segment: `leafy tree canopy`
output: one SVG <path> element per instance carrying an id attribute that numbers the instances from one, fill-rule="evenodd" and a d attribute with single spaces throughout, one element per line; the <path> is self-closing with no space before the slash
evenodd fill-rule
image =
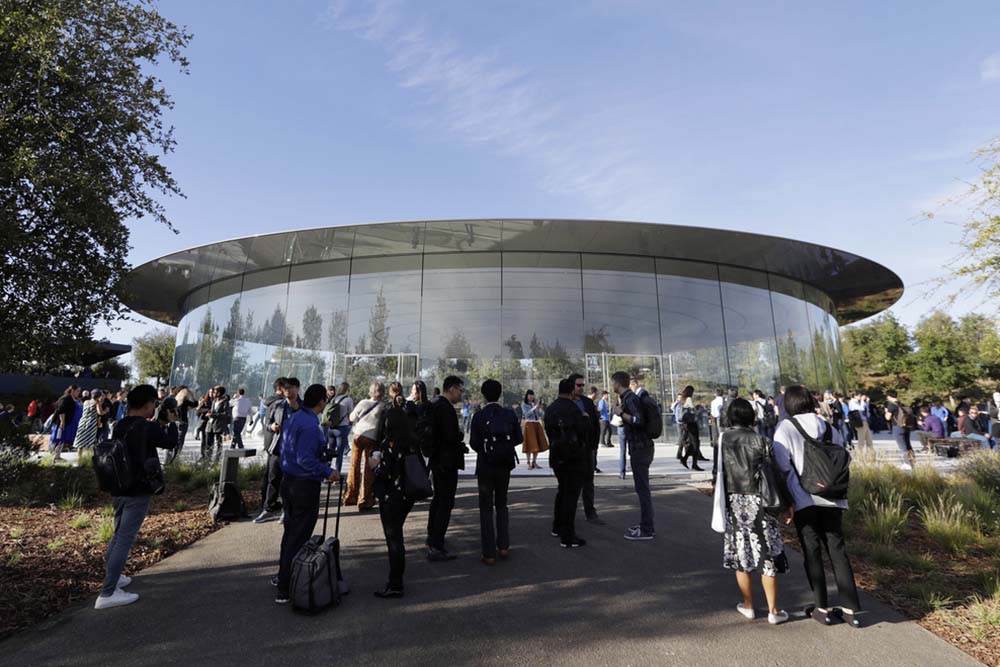
<path id="1" fill-rule="evenodd" d="M 158 384 L 162 380 L 169 378 L 172 366 L 175 338 L 174 333 L 167 329 L 155 329 L 133 340 L 133 356 L 140 380 L 151 377 L 156 379 Z"/>
<path id="2" fill-rule="evenodd" d="M 171 127 L 165 126 L 161 114 L 173 104 L 153 66 L 165 58 L 185 72 L 188 64 L 182 53 L 191 35 L 159 15 L 152 0 L 0 0 L 0 274 L 0 365 L 15 371 L 28 360 L 53 365 L 71 359 L 78 345 L 90 340 L 95 323 L 121 318 L 129 234 L 125 221 L 146 218 L 170 225 L 156 195 L 180 194 L 179 187 L 160 159 L 175 148 Z"/>

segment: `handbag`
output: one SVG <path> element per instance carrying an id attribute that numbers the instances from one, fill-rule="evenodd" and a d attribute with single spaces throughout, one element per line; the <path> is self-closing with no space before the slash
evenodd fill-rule
<path id="1" fill-rule="evenodd" d="M 684 424 L 693 424 L 697 422 L 697 416 L 694 410 L 689 408 L 685 408 L 682 413 L 680 421 Z"/>
<path id="2" fill-rule="evenodd" d="M 409 500 L 414 501 L 424 500 L 433 496 L 433 491 L 428 470 L 421 456 L 414 454 L 408 454 L 403 456 L 402 477 L 402 488 L 404 496 Z"/>
<path id="3" fill-rule="evenodd" d="M 764 441 L 764 454 L 754 472 L 754 483 L 758 496 L 762 499 L 763 510 L 774 513 L 780 513 L 787 509 L 788 504 L 782 490 L 775 467 L 772 447 L 770 442 Z"/>

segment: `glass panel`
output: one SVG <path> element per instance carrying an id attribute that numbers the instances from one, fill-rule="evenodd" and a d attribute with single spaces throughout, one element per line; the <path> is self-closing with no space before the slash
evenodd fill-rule
<path id="1" fill-rule="evenodd" d="M 780 385 L 804 384 L 816 391 L 816 368 L 813 356 L 813 342 L 802 284 L 773 274 L 769 278 L 780 367 Z"/>
<path id="2" fill-rule="evenodd" d="M 664 386 L 665 424 L 674 424 L 674 418 L 669 409 L 682 389 L 689 384 L 695 388 L 694 403 L 707 405 L 714 398 L 716 389 L 730 385 L 718 269 L 715 265 L 687 261 L 656 259 L 658 295 L 662 338 Z"/>
<path id="3" fill-rule="evenodd" d="M 839 392 L 843 391 L 842 375 L 840 370 L 839 351 L 836 340 L 837 332 L 835 320 L 831 320 L 830 313 L 833 307 L 832 302 L 826 295 L 816 288 L 809 285 L 803 285 L 807 311 L 812 332 L 813 353 L 817 371 L 816 391 L 832 390 Z"/>
<path id="4" fill-rule="evenodd" d="M 755 388 L 773 396 L 777 389 L 779 369 L 770 296 L 766 273 L 724 266 L 719 266 L 724 319 L 731 380 L 743 396 L 749 395 Z"/>
<path id="5" fill-rule="evenodd" d="M 298 264 L 335 259 L 347 259 L 351 257 L 355 234 L 355 227 L 338 227 L 331 228 L 297 231 L 291 241 L 290 257 L 293 264 Z"/>
<path id="6" fill-rule="evenodd" d="M 583 370 L 583 317 L 580 257 L 576 254 L 546 253 L 504 253 L 502 287 L 503 300 L 501 330 L 505 401 L 518 400 L 528 388 L 534 389 L 541 402 L 548 403 L 556 398 L 558 381 L 572 372 Z"/>
<path id="7" fill-rule="evenodd" d="M 361 354 L 416 353 L 419 349 L 421 294 L 421 257 L 412 255 L 386 258 L 354 259 L 351 267 L 347 343 L 350 352 Z"/>
<path id="8" fill-rule="evenodd" d="M 584 352 L 609 353 L 623 355 L 660 355 L 660 326 L 658 312 L 657 289 L 653 260 L 649 258 L 601 255 L 583 255 L 583 269 L 582 273 L 584 328 Z"/>
<path id="9" fill-rule="evenodd" d="M 198 323 L 202 314 L 201 310 L 195 309 L 184 316 L 179 323 L 177 331 L 174 356 L 170 380 L 170 384 L 175 386 L 184 385 L 194 388 L 196 384 L 195 371 L 195 365 L 198 354 L 199 337 L 198 332 Z"/>
<path id="10" fill-rule="evenodd" d="M 499 253 L 465 253 L 458 254 L 426 255 L 424 259 L 420 357 L 422 365 L 420 375 L 429 388 L 441 385 L 446 376 L 454 374 L 463 378 L 473 397 L 478 397 L 478 388 L 489 376 L 500 380 L 501 318 L 501 259 Z"/>
<path id="11" fill-rule="evenodd" d="M 497 220 L 467 220 L 465 221 L 443 221 L 426 223 L 426 235 L 424 245 L 424 252 L 428 254 L 460 251 L 467 252 L 500 251 L 501 245 L 501 222 Z"/>
<path id="12" fill-rule="evenodd" d="M 405 223 L 394 223 L 367 225 L 356 233 L 353 246 L 353 257 L 359 257 L 412 254 L 423 252 L 424 222 L 407 222 Z"/>
<path id="13" fill-rule="evenodd" d="M 281 375 L 298 377 L 303 387 L 313 383 L 330 384 L 333 378 L 334 352 L 346 353 L 346 334 L 350 261 L 346 260 L 326 261 L 291 267 L 285 337 L 289 340 L 291 347 L 286 348 L 281 358 Z"/>
<path id="14" fill-rule="evenodd" d="M 245 274 L 239 309 L 241 324 L 232 364 L 232 383 L 246 388 L 249 395 L 270 395 L 273 382 L 279 375 L 282 352 L 285 347 L 291 347 L 292 342 L 286 335 L 289 268 L 284 267 Z"/>

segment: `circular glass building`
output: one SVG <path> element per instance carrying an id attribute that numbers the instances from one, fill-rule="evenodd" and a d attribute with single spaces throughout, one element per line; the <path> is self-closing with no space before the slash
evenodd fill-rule
<path id="1" fill-rule="evenodd" d="M 245 388 L 251 396 L 267 392 L 277 376 L 297 376 L 303 384 L 349 381 L 357 394 L 373 378 L 409 382 L 420 377 L 433 388 L 448 374 L 462 375 L 473 390 L 487 376 L 503 381 L 507 405 L 517 402 L 530 387 L 547 403 L 555 397 L 557 380 L 574 371 L 584 373 L 591 385 L 610 389 L 610 375 L 619 369 L 643 376 L 646 388 L 668 406 L 683 386 L 692 384 L 703 403 L 721 385 L 774 393 L 781 384 L 804 383 L 816 389 L 844 389 L 838 326 L 876 314 L 899 299 L 904 285 L 884 266 L 846 252 L 793 240 L 725 230 L 653 224 L 579 220 L 499 219 L 386 223 L 292 231 L 219 242 L 167 255 L 136 268 L 131 275 L 132 309 L 178 328 L 171 382 L 202 390 L 214 384 Z"/>

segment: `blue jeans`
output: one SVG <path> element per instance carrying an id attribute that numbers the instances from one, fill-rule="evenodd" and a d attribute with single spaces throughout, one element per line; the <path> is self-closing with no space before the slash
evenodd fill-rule
<path id="1" fill-rule="evenodd" d="M 949 436 L 953 438 L 964 438 L 976 440 L 981 443 L 984 448 L 989 449 L 992 447 L 989 439 L 987 436 L 979 434 L 972 434 L 964 435 L 960 432 L 956 431 Z"/>
<path id="2" fill-rule="evenodd" d="M 130 550 L 148 511 L 151 495 L 129 497 L 123 496 L 116 496 L 112 498 L 113 510 L 114 533 L 108 545 L 106 553 L 106 574 L 100 596 L 106 597 L 111 596 L 116 589 L 119 578 L 122 573 Z"/>
<path id="3" fill-rule="evenodd" d="M 619 440 L 620 455 L 619 470 L 621 475 L 626 474 L 626 461 L 627 445 L 624 425 L 617 428 Z"/>
<path id="4" fill-rule="evenodd" d="M 908 462 L 913 451 L 910 439 L 910 430 L 893 425 L 891 431 L 902 456 L 904 462 Z"/>
<path id="5" fill-rule="evenodd" d="M 349 436 L 351 431 L 351 425 L 346 425 L 330 430 L 330 436 L 336 440 L 336 468 L 339 473 L 342 470 L 343 458 L 350 444 L 350 440 Z"/>

